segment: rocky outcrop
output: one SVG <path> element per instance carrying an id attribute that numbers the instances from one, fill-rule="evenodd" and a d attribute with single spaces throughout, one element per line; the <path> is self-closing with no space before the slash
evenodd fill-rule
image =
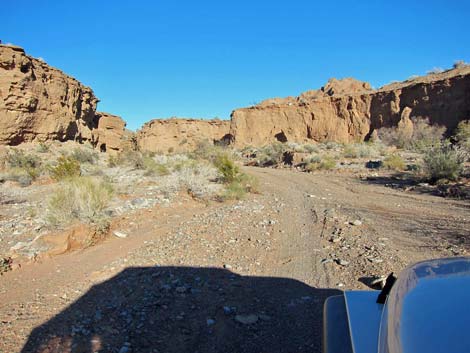
<path id="1" fill-rule="evenodd" d="M 96 115 L 96 121 L 97 127 L 92 132 L 93 141 L 92 142 L 94 146 L 102 152 L 107 152 L 114 154 L 126 149 L 133 149 L 133 139 L 134 133 L 126 129 L 126 122 L 121 117 L 107 113 L 99 112 Z"/>
<path id="2" fill-rule="evenodd" d="M 226 140 L 228 142 L 230 139 L 229 132 L 230 122 L 216 119 L 212 120 L 171 118 L 169 119 L 155 119 L 145 124 L 137 133 L 137 142 L 139 147 L 142 151 L 163 152 L 185 152 L 194 150 L 199 143 L 206 141 L 213 143 Z"/>
<path id="3" fill-rule="evenodd" d="M 433 123 L 446 126 L 450 133 L 461 120 L 470 119 L 470 66 L 438 74 L 430 75 L 387 86 L 377 90 L 371 89 L 370 85 L 350 78 L 342 80 L 332 79 L 320 90 L 306 92 L 298 97 L 267 100 L 255 106 L 235 110 L 232 114 L 230 134 L 236 147 L 265 145 L 276 141 L 306 143 L 329 141 L 345 142 L 362 141 L 372 135 L 374 130 L 384 127 L 397 126 L 400 121 L 402 125 L 407 123 L 412 116 L 427 118 Z"/>
<path id="4" fill-rule="evenodd" d="M 17 145 L 23 142 L 55 140 L 63 141 L 68 140 L 75 140 L 80 141 L 92 139 L 92 131 L 94 127 L 96 106 L 98 100 L 94 95 L 92 90 L 71 77 L 39 60 L 26 55 L 23 49 L 16 46 L 0 45 L 0 144 Z"/>

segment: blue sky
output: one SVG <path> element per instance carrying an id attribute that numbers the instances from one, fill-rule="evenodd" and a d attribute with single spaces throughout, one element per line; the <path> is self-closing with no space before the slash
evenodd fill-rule
<path id="1" fill-rule="evenodd" d="M 122 116 L 128 123 L 128 128 L 135 129 L 150 119 L 174 116 L 209 118 L 229 118 L 232 109 L 249 105 L 267 98 L 297 95 L 305 90 L 319 88 L 331 77 L 355 77 L 378 87 L 393 80 L 402 80 L 416 74 L 423 74 L 434 67 L 449 68 L 456 59 L 470 61 L 470 1 L 412 1 L 327 1 L 302 0 L 280 1 L 275 0 L 199 1 L 121 1 L 84 0 L 79 2 L 50 0 L 3 1 L 0 12 L 0 40 L 23 46 L 30 55 L 43 58 L 51 65 L 61 69 L 92 88 L 101 101 L 97 109 Z"/>

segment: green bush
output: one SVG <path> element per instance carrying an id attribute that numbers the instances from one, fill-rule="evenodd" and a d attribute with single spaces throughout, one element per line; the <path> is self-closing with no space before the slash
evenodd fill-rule
<path id="1" fill-rule="evenodd" d="M 80 163 L 72 157 L 66 156 L 60 156 L 57 161 L 57 165 L 49 167 L 49 172 L 52 178 L 58 181 L 79 176 L 81 175 Z"/>
<path id="2" fill-rule="evenodd" d="M 95 180 L 89 177 L 74 177 L 66 180 L 63 185 L 49 198 L 47 219 L 50 224 L 55 226 L 68 224 L 75 220 L 79 220 L 92 224 L 102 224 L 107 217 L 104 211 L 108 204 L 113 194 L 113 190 L 111 185 L 105 182 Z"/>
<path id="3" fill-rule="evenodd" d="M 470 120 L 460 121 L 455 131 L 454 138 L 458 145 L 470 151 Z"/>
<path id="4" fill-rule="evenodd" d="M 427 151 L 423 159 L 424 165 L 424 169 L 429 179 L 433 182 L 443 179 L 454 181 L 457 180 L 463 171 L 464 159 L 461 154 L 450 145 L 449 144 L 445 144 L 433 148 Z"/>
<path id="5" fill-rule="evenodd" d="M 405 162 L 401 156 L 397 154 L 393 154 L 391 155 L 386 157 L 383 162 L 382 167 L 389 170 L 400 171 L 405 170 L 406 166 Z"/>
<path id="6" fill-rule="evenodd" d="M 237 177 L 240 172 L 238 166 L 235 165 L 234 161 L 230 159 L 228 155 L 220 155 L 216 157 L 213 163 L 221 175 L 222 182 L 227 183 L 232 183 Z"/>

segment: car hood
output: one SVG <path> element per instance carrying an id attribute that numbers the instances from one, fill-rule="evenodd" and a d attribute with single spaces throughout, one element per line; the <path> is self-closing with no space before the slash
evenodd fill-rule
<path id="1" fill-rule="evenodd" d="M 415 264 L 403 271 L 391 291 L 382 314 L 379 342 L 379 353 L 435 353 L 441 352 L 454 353 L 470 352 L 470 258 L 453 258 L 427 261 Z"/>

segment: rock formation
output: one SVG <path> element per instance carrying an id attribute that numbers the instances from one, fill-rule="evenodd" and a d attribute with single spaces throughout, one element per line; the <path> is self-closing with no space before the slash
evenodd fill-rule
<path id="1" fill-rule="evenodd" d="M 470 119 L 470 66 L 430 75 L 383 87 L 378 90 L 372 90 L 369 84 L 352 79 L 330 80 L 327 85 L 319 90 L 306 92 L 298 97 L 291 97 L 280 99 L 269 99 L 255 106 L 235 110 L 232 114 L 230 134 L 236 147 L 265 145 L 277 141 L 285 142 L 289 141 L 301 143 L 329 141 L 345 142 L 362 141 L 370 136 L 374 130 L 384 127 L 397 126 L 401 120 L 403 125 L 413 116 L 427 118 L 433 123 L 445 126 L 450 133 L 461 120 Z"/>
<path id="2" fill-rule="evenodd" d="M 161 152 L 184 152 L 194 150 L 199 143 L 206 141 L 212 143 L 229 139 L 228 133 L 231 122 L 217 119 L 209 120 L 169 118 L 171 119 L 155 119 L 145 124 L 137 133 L 137 140 L 139 148 L 144 151 Z"/>
<path id="3" fill-rule="evenodd" d="M 94 122 L 97 99 L 90 88 L 86 87 L 73 78 L 39 60 L 26 55 L 23 49 L 15 46 L 0 45 L 0 144 L 17 145 L 23 142 L 55 140 L 90 140 Z"/>
<path id="4" fill-rule="evenodd" d="M 99 111 L 96 116 L 97 127 L 92 130 L 92 142 L 94 146 L 102 152 L 116 153 L 126 148 L 133 149 L 133 133 L 130 131 L 125 129 L 126 123 L 121 117 Z"/>

